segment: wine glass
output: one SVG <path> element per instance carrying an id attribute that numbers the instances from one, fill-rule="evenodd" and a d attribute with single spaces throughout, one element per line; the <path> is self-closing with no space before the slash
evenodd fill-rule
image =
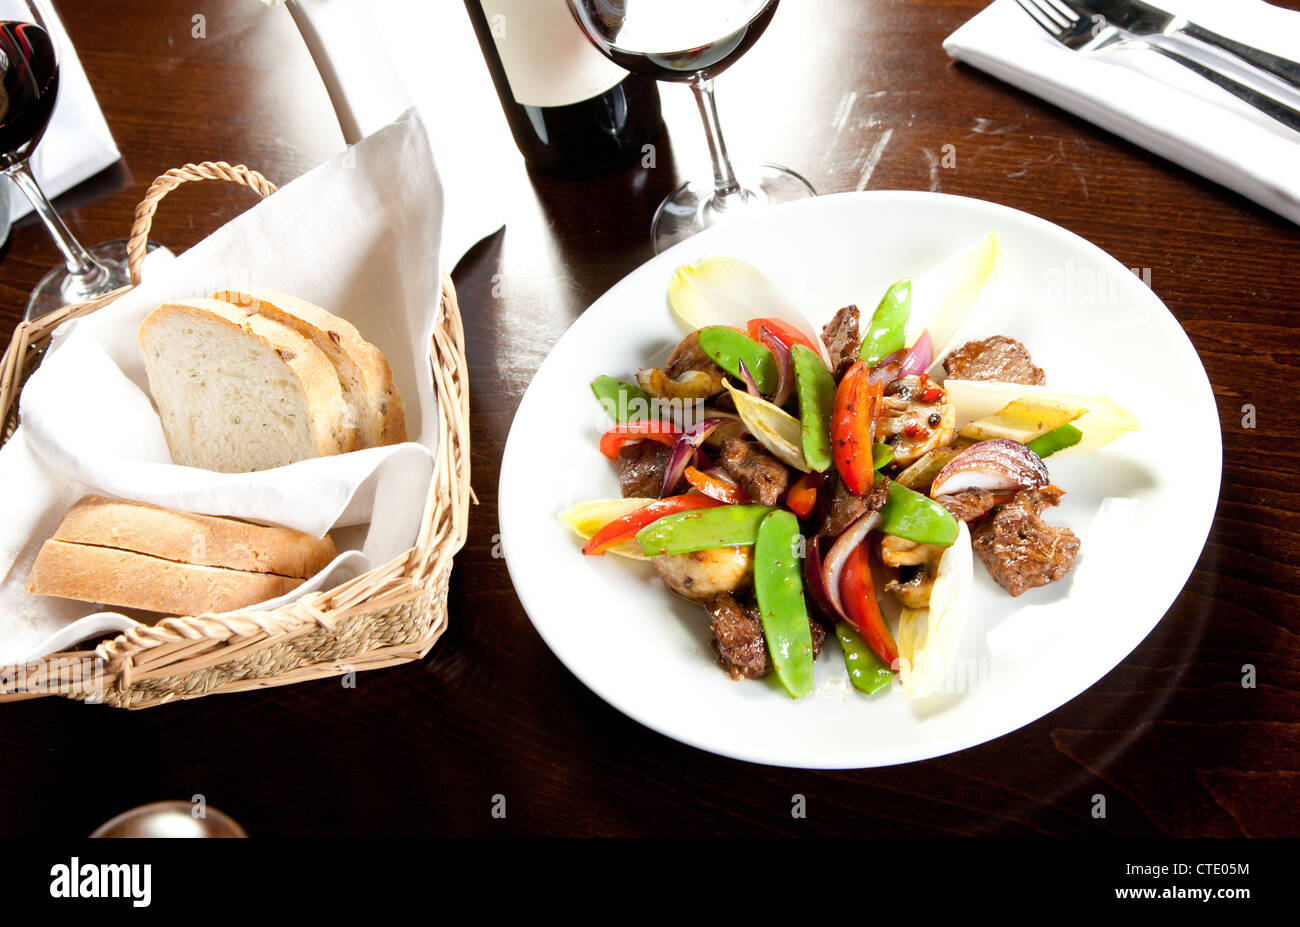
<path id="1" fill-rule="evenodd" d="M 129 284 L 125 240 L 112 242 L 88 250 L 73 236 L 42 191 L 29 168 L 28 161 L 44 133 L 53 113 L 59 87 L 58 51 L 37 0 L 0 0 L 0 173 L 6 176 L 25 194 L 48 229 L 66 264 L 47 273 L 29 297 L 25 318 L 29 320 L 69 304 L 83 302 L 103 296 Z M 151 242 L 149 251 L 160 247 Z"/>
<path id="2" fill-rule="evenodd" d="M 567 0 L 570 10 L 587 36 L 606 57 L 628 70 L 664 81 L 688 82 L 696 96 L 712 158 L 713 176 L 709 181 L 687 181 L 660 203 L 650 230 L 656 253 L 705 229 L 724 222 L 758 206 L 787 202 L 816 195 L 808 180 L 788 169 L 768 162 L 738 173 L 733 170 L 719 123 L 712 80 L 748 50 L 763 33 L 775 13 L 779 0 Z"/>
<path id="3" fill-rule="evenodd" d="M 194 816 L 194 803 L 179 801 L 161 801 L 133 808 L 116 816 L 96 829 L 89 837 L 94 838 L 246 838 L 247 834 L 239 824 L 227 815 L 213 807 L 204 806 L 202 815 Z"/>

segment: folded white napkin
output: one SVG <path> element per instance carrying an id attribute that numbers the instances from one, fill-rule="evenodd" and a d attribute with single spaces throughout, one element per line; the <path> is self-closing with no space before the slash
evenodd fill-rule
<path id="1" fill-rule="evenodd" d="M 87 490 L 178 509 L 285 525 L 318 536 L 331 529 L 342 554 L 326 571 L 285 599 L 337 583 L 401 554 L 414 543 L 432 477 L 438 418 L 428 354 L 440 292 L 441 187 L 422 122 L 411 112 L 247 211 L 178 258 L 146 262 L 143 284 L 111 305 L 58 330 L 47 356 L 26 386 L 21 399 L 22 425 L 0 453 L 0 486 L 6 487 L 12 516 L 0 521 L 0 665 L 46 653 L 46 640 L 58 631 L 62 640 L 102 631 L 104 618 L 83 619 L 67 630 L 69 620 L 87 614 L 88 606 L 23 592 L 32 559 L 70 504 Z M 147 312 L 166 300 L 258 285 L 297 295 L 344 315 L 387 356 L 405 403 L 410 443 L 312 460 L 257 473 L 221 474 L 171 464 L 160 423 L 150 401 L 136 333 Z"/>
<path id="2" fill-rule="evenodd" d="M 35 150 L 29 165 L 45 193 L 51 199 L 98 173 L 118 160 L 120 155 L 71 41 L 52 6 L 45 4 L 42 9 L 48 14 L 46 21 L 59 54 L 59 93 L 55 109 L 45 135 Z M 31 203 L 16 189 L 10 191 L 9 216 L 14 221 L 32 211 Z M 0 178 L 0 183 L 7 184 L 7 180 Z"/>
<path id="3" fill-rule="evenodd" d="M 1300 222 L 1300 135 L 1191 71 L 1149 49 L 1116 47 L 1088 56 L 1068 50 L 1046 34 L 1014 0 L 996 0 L 944 41 L 948 54 L 1057 105 L 1246 196 L 1293 221 Z M 1161 0 L 1155 4 L 1228 37 L 1294 60 L 1300 60 L 1300 14 L 1254 0 Z M 1203 54 L 1189 55 L 1205 62 Z"/>
<path id="4" fill-rule="evenodd" d="M 471 51 L 478 46 L 468 17 L 461 3 L 430 3 L 426 0 L 297 0 L 288 6 L 327 88 L 348 142 L 386 123 L 413 104 L 429 126 L 449 127 L 432 142 L 443 174 L 458 181 L 445 187 L 443 262 L 451 268 L 474 244 L 503 227 L 513 185 L 500 176 L 499 160 L 482 158 L 483 150 L 514 151 L 514 145 L 481 56 Z M 522 157 L 517 170 L 523 175 Z"/>

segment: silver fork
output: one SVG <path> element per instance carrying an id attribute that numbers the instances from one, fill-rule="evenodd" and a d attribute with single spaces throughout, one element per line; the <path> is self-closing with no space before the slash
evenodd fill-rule
<path id="1" fill-rule="evenodd" d="M 1064 0 L 1016 0 L 1019 4 L 1041 28 L 1067 48 L 1085 54 L 1095 53 L 1105 48 L 1120 45 L 1148 49 L 1179 63 L 1296 132 L 1300 132 L 1300 111 L 1178 52 L 1140 37 L 1109 23 L 1103 18 L 1082 15 Z"/>

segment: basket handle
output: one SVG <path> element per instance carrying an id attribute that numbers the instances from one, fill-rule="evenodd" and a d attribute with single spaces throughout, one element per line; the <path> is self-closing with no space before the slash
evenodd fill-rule
<path id="1" fill-rule="evenodd" d="M 264 199 L 278 188 L 258 172 L 241 165 L 232 166 L 226 162 L 206 161 L 198 164 L 190 163 L 180 168 L 170 170 L 156 178 L 137 207 L 127 247 L 129 277 L 133 287 L 140 284 L 140 268 L 145 256 L 147 242 L 153 218 L 158 204 L 166 194 L 186 181 L 222 180 L 247 186 Z"/>

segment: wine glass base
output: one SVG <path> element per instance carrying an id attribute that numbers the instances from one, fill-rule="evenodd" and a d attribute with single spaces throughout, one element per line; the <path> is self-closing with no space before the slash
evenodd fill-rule
<path id="1" fill-rule="evenodd" d="M 689 181 L 681 185 L 661 203 L 652 222 L 651 235 L 656 254 L 706 229 L 739 220 L 766 206 L 805 199 L 817 195 L 812 185 L 798 173 L 775 164 L 762 163 L 757 168 L 737 171 L 737 177 L 743 189 L 741 193 L 723 199 L 716 196 L 712 181 Z"/>
<path id="2" fill-rule="evenodd" d="M 65 266 L 55 267 L 42 278 L 30 295 L 25 316 L 29 321 L 67 305 L 90 301 L 129 284 L 126 246 L 128 242 L 124 239 L 102 244 L 86 250 L 105 268 L 106 275 L 91 281 L 84 281 L 70 274 Z M 145 253 L 161 250 L 170 253 L 166 248 L 156 242 L 149 241 Z"/>

